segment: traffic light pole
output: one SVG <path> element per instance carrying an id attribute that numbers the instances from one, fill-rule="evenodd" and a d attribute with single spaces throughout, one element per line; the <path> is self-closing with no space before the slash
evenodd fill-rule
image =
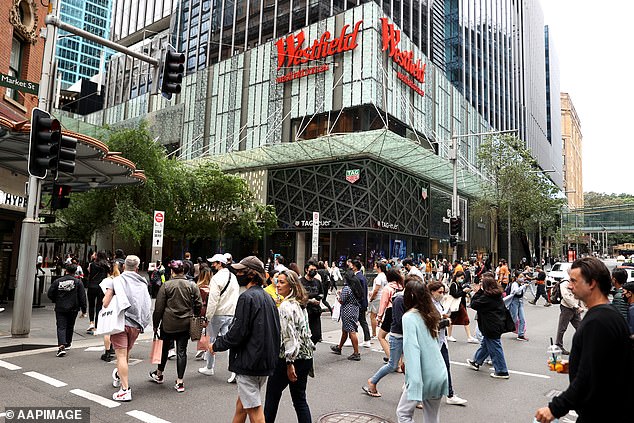
<path id="1" fill-rule="evenodd" d="M 453 181 L 452 204 L 452 218 L 455 218 L 459 216 L 458 198 L 457 191 L 457 136 L 452 136 L 451 156 L 450 156 L 453 166 Z M 452 264 L 456 262 L 457 258 L 457 253 L 458 248 L 456 243 L 452 250 Z"/>
<path id="2" fill-rule="evenodd" d="M 36 271 L 37 252 L 39 237 L 39 203 L 41 192 L 42 179 L 29 175 L 27 205 L 25 218 L 22 222 L 20 244 L 18 256 L 18 265 L 16 273 L 16 286 L 13 306 L 11 330 L 12 337 L 29 337 L 32 312 L 32 301 Z M 38 94 L 38 107 L 44 110 L 50 110 L 51 98 L 51 87 L 53 80 L 53 64 L 57 32 L 57 28 L 47 22 L 46 37 L 42 67 L 42 74 Z M 51 0 L 49 8 L 49 14 L 56 15 L 58 10 L 59 0 Z"/>

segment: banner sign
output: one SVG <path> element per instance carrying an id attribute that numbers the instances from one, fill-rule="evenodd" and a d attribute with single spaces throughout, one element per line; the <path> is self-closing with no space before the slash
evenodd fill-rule
<path id="1" fill-rule="evenodd" d="M 154 217 L 153 236 L 152 247 L 163 247 L 163 233 L 164 227 L 165 211 L 154 211 Z"/>

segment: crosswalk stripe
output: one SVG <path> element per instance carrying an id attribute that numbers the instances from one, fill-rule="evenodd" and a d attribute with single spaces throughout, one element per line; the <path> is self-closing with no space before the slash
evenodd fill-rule
<path id="1" fill-rule="evenodd" d="M 67 384 L 61 381 L 45 375 L 37 372 L 31 371 L 29 372 L 25 372 L 24 375 L 28 376 L 46 383 L 51 385 L 55 387 L 62 387 L 67 385 Z"/>
<path id="2" fill-rule="evenodd" d="M 550 376 L 532 373 L 520 371 L 510 370 L 507 371 L 511 374 L 515 374 L 533 377 L 546 379 L 550 379 L 551 377 Z M 469 367 L 470 366 L 466 363 L 451 361 L 450 362 L 451 364 L 456 365 L 467 367 Z"/>
<path id="3" fill-rule="evenodd" d="M 79 389 L 74 389 L 69 392 L 76 395 L 89 400 L 97 403 L 106 407 L 110 408 L 119 407 L 120 403 L 83 390 Z"/>
<path id="4" fill-rule="evenodd" d="M 21 369 L 21 367 L 4 361 L 0 360 L 0 366 L 9 370 L 17 370 Z"/>
<path id="5" fill-rule="evenodd" d="M 133 410 L 126 413 L 128 415 L 142 421 L 146 423 L 170 423 L 170 422 L 152 415 L 142 411 L 138 410 Z"/>

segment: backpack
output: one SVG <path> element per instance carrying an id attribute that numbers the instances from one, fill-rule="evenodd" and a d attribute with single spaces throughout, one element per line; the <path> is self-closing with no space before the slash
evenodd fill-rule
<path id="1" fill-rule="evenodd" d="M 559 281 L 555 283 L 551 289 L 550 303 L 554 304 L 560 304 L 562 299 L 562 295 L 560 285 L 562 281 Z"/>

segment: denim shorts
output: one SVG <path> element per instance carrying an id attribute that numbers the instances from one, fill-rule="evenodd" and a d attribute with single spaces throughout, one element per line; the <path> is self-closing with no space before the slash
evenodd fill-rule
<path id="1" fill-rule="evenodd" d="M 245 409 L 255 408 L 262 405 L 261 390 L 262 386 L 267 382 L 267 376 L 256 376 L 242 375 L 236 374 L 236 381 L 238 389 L 238 395 Z"/>

